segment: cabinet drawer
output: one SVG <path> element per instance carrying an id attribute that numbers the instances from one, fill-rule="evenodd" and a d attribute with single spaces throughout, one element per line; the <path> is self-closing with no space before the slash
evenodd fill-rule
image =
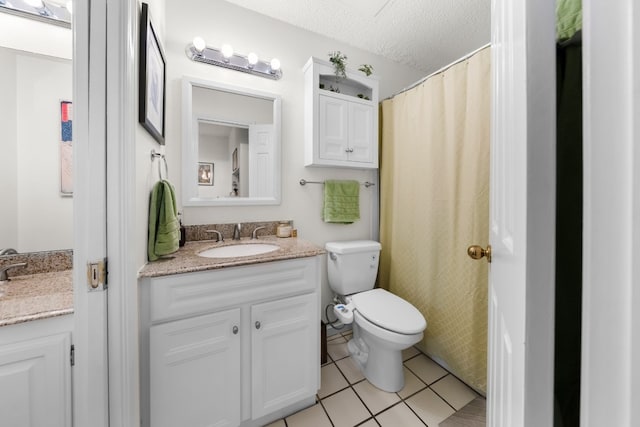
<path id="1" fill-rule="evenodd" d="M 319 275 L 319 256 L 238 267 L 233 267 L 210 271 L 160 277 L 149 279 L 150 319 L 152 323 L 208 312 L 249 302 L 315 291 Z"/>

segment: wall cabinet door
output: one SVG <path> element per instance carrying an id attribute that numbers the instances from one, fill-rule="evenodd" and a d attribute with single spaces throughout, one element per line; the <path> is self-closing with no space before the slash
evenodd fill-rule
<path id="1" fill-rule="evenodd" d="M 47 426 L 56 427 L 71 426 L 71 380 L 69 352 L 70 348 L 70 333 L 66 333 L 0 346 L 0 425 L 8 427 L 28 427 Z"/>
<path id="2" fill-rule="evenodd" d="M 344 161 L 348 159 L 349 140 L 348 119 L 349 110 L 347 101 L 321 95 L 319 97 L 319 158 L 327 160 L 339 160 Z"/>
<path id="3" fill-rule="evenodd" d="M 251 306 L 252 382 L 252 418 L 255 419 L 314 395 L 318 389 L 319 343 L 318 326 L 318 300 L 316 294 L 308 294 L 255 305 Z"/>
<path id="4" fill-rule="evenodd" d="M 348 160 L 354 162 L 360 162 L 369 163 L 373 162 L 373 146 L 379 142 L 373 138 L 373 106 L 355 103 L 350 103 L 348 108 L 349 112 L 348 121 L 349 141 Z"/>
<path id="5" fill-rule="evenodd" d="M 162 324 L 150 327 L 150 395 L 151 423 L 152 427 L 227 426 L 236 426 L 240 424 L 240 308 Z"/>

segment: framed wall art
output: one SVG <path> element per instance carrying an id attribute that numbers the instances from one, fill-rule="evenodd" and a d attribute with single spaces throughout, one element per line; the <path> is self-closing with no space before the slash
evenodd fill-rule
<path id="1" fill-rule="evenodd" d="M 146 130 L 157 140 L 159 144 L 164 145 L 165 127 L 165 98 L 166 64 L 164 53 L 151 19 L 148 4 L 142 3 L 140 26 L 140 37 L 139 92 L 139 121 Z"/>

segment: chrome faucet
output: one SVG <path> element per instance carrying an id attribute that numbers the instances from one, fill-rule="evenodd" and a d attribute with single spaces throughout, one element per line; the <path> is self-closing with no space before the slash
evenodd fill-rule
<path id="1" fill-rule="evenodd" d="M 238 223 L 236 225 L 235 223 L 233 234 L 233 240 L 240 240 L 241 225 L 242 224 Z"/>
<path id="2" fill-rule="evenodd" d="M 206 233 L 215 233 L 217 236 L 217 242 L 224 242 L 224 238 L 222 234 L 222 233 L 217 230 L 205 230 Z"/>
<path id="3" fill-rule="evenodd" d="M 11 248 L 2 248 L 4 249 L 0 249 L 0 256 L 3 255 L 9 255 L 18 254 L 18 253 L 15 249 Z"/>
<path id="4" fill-rule="evenodd" d="M 264 229 L 267 227 L 265 226 L 260 226 L 258 227 L 257 227 L 253 230 L 251 239 L 253 240 L 257 239 L 257 232 L 262 229 Z"/>
<path id="5" fill-rule="evenodd" d="M 13 268 L 26 267 L 27 263 L 22 262 L 24 263 L 19 263 L 7 265 L 0 268 L 0 282 L 2 282 L 9 281 L 8 270 Z"/>

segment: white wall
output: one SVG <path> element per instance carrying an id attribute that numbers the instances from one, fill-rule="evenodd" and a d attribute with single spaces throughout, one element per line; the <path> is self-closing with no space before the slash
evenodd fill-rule
<path id="1" fill-rule="evenodd" d="M 214 136 L 201 136 L 199 140 L 199 160 L 202 162 L 214 163 L 214 173 L 213 186 L 203 185 L 198 185 L 198 195 L 201 197 L 228 197 L 232 187 L 231 170 L 231 155 L 229 138 Z"/>
<path id="2" fill-rule="evenodd" d="M 137 263 L 141 268 L 147 261 L 147 249 L 149 202 L 150 192 L 154 184 L 159 180 L 158 158 L 152 163 L 150 159 L 150 152 L 154 149 L 158 152 L 164 152 L 164 147 L 158 144 L 156 140 L 138 123 L 136 130 L 136 186 L 137 192 L 136 223 L 137 259 Z M 165 23 L 165 0 L 145 0 L 145 3 L 149 4 L 151 20 L 156 30 L 161 43 L 164 43 Z M 180 174 L 180 169 L 175 169 L 179 166 L 177 161 L 169 157 L 168 161 L 170 178 L 176 186 L 176 182 L 173 177 Z M 139 72 L 139 50 L 137 45 L 135 49 L 136 55 L 135 64 L 137 76 Z M 138 82 L 136 78 L 135 93 L 138 93 Z M 138 0 L 138 9 L 141 10 L 141 1 Z M 138 106 L 136 106 L 136 114 L 138 111 Z M 135 100 L 139 102 L 137 95 Z M 164 166 L 162 168 L 164 174 Z"/>
<path id="3" fill-rule="evenodd" d="M 280 206 L 246 207 L 184 207 L 185 224 L 222 223 L 293 219 L 299 237 L 323 246 L 326 241 L 371 238 L 375 220 L 371 210 L 373 188 L 361 190 L 361 220 L 351 225 L 328 224 L 321 221 L 322 185 L 299 186 L 301 177 L 310 180 L 341 179 L 372 180 L 377 172 L 331 168 L 305 168 L 303 148 L 303 66 L 311 55 L 326 59 L 329 51 L 339 50 L 348 55 L 348 64 L 353 67 L 366 63 L 373 65 L 380 79 L 380 95 L 384 98 L 422 77 L 424 73 L 330 39 L 218 0 L 187 0 L 166 3 L 166 18 L 165 49 L 167 61 L 167 151 L 171 169 L 170 178 L 180 192 L 181 126 L 181 79 L 183 75 L 240 86 L 277 94 L 282 97 L 282 202 Z M 246 54 L 252 50 L 265 59 L 280 58 L 284 77 L 277 81 L 192 61 L 185 56 L 185 48 L 195 36 L 202 36 L 209 46 L 219 47 L 224 43 L 232 44 L 236 52 Z M 323 269 L 323 305 L 331 298 Z"/>

